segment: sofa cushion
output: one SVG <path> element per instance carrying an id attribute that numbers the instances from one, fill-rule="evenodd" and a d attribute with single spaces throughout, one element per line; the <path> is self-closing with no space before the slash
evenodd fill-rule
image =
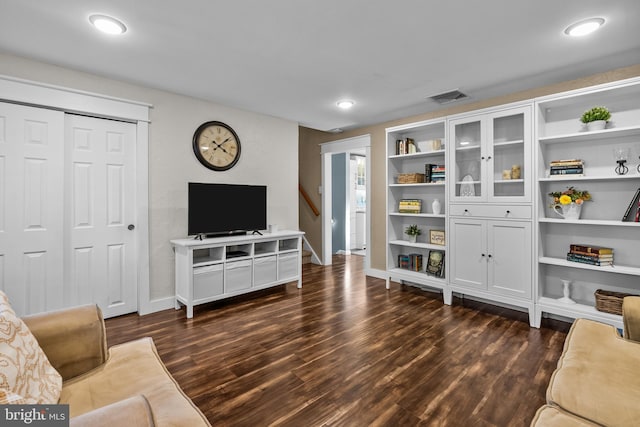
<path id="1" fill-rule="evenodd" d="M 109 356 L 105 364 L 84 374 L 65 382 L 60 399 L 60 403 L 69 404 L 70 416 L 74 417 L 140 394 L 144 395 L 152 409 L 156 425 L 161 426 L 206 426 L 210 425 L 204 416 L 183 392 L 162 363 L 151 338 L 143 338 L 138 340 L 114 346 L 109 349 Z"/>
<path id="2" fill-rule="evenodd" d="M 5 293 L 0 290 L 0 388 L 23 397 L 25 403 L 34 404 L 56 404 L 60 396 L 62 385 L 62 379 L 58 372 L 51 366 L 47 357 L 40 347 L 37 341 L 25 324 L 15 313 L 11 307 Z"/>
<path id="3" fill-rule="evenodd" d="M 589 421 L 565 412 L 558 408 L 549 405 L 545 405 L 539 408 L 531 424 L 532 427 L 585 427 L 597 427 L 597 424 L 590 423 Z"/>
<path id="4" fill-rule="evenodd" d="M 640 376 L 637 371 L 640 364 L 640 343 L 626 340 L 619 335 L 614 327 L 585 319 L 578 319 L 574 323 L 566 339 L 564 349 L 547 390 L 547 403 L 558 406 L 568 412 L 590 420 L 598 424 L 610 426 L 623 426 L 636 425 L 640 417 Z"/>
<path id="5" fill-rule="evenodd" d="M 70 423 L 70 427 L 82 427 L 86 426 L 95 427 L 113 427 L 117 426 L 138 427 L 154 427 L 155 425 L 151 409 L 147 400 L 144 396 L 138 395 L 92 411 L 75 417 L 71 418 Z"/>

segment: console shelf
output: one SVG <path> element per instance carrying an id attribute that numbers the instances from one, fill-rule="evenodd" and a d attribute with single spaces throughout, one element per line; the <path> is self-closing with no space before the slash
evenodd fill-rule
<path id="1" fill-rule="evenodd" d="M 301 261 L 302 257 L 302 237 L 304 233 L 299 231 L 281 231 L 262 235 L 248 235 L 203 239 L 204 240 L 188 239 L 171 240 L 175 253 L 175 278 L 176 296 L 175 306 L 178 310 L 181 304 L 187 306 L 187 318 L 193 318 L 193 306 L 286 283 L 297 281 L 298 288 L 302 287 Z"/>

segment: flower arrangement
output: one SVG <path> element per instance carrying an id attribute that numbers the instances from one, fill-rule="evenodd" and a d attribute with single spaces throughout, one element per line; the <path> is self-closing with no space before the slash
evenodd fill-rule
<path id="1" fill-rule="evenodd" d="M 413 225 L 409 225 L 405 230 L 405 234 L 409 235 L 410 236 L 417 236 L 421 234 L 421 231 L 416 224 L 411 224 Z"/>
<path id="2" fill-rule="evenodd" d="M 585 111 L 581 117 L 580 121 L 585 124 L 591 122 L 600 120 L 607 121 L 611 118 L 611 114 L 607 108 L 602 106 L 596 106 L 586 111 Z"/>
<path id="3" fill-rule="evenodd" d="M 586 201 L 592 200 L 591 194 L 586 190 L 577 190 L 573 186 L 562 192 L 556 191 L 548 194 L 553 198 L 553 202 L 550 206 L 561 205 L 567 205 L 573 202 L 580 205 Z"/>

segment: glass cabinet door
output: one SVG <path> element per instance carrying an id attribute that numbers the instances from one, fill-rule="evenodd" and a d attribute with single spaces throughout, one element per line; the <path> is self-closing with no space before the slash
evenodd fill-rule
<path id="1" fill-rule="evenodd" d="M 486 168 L 482 144 L 483 124 L 481 119 L 459 120 L 452 121 L 451 132 L 453 146 L 452 159 L 452 168 L 454 172 L 452 177 L 456 182 L 451 186 L 454 199 L 463 199 L 468 201 L 481 199 L 486 197 L 484 188 L 482 184 Z"/>
<path id="2" fill-rule="evenodd" d="M 524 180 L 522 174 L 522 170 L 524 159 L 523 113 L 510 116 L 498 117 L 492 118 L 492 123 L 493 137 L 491 142 L 493 150 L 493 196 L 524 196 Z"/>
<path id="3" fill-rule="evenodd" d="M 493 114 L 489 116 L 489 122 L 487 139 L 488 145 L 487 153 L 490 158 L 488 164 L 491 169 L 489 173 L 489 199 L 496 201 L 528 201 L 531 177 L 530 156 L 528 152 L 531 142 L 531 130 L 530 111 L 527 107 Z"/>
<path id="4" fill-rule="evenodd" d="M 530 202 L 531 180 L 531 156 L 530 152 L 532 133 L 530 107 L 526 106 L 483 115 L 454 119 L 450 121 L 451 158 L 450 169 L 454 171 L 452 178 L 456 181 L 450 187 L 450 201 L 459 202 Z"/>

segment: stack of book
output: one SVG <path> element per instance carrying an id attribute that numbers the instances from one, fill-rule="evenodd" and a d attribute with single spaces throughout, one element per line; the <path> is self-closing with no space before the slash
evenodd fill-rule
<path id="1" fill-rule="evenodd" d="M 399 201 L 398 213 L 404 213 L 417 214 L 421 213 L 421 205 L 422 201 L 419 199 L 403 199 Z"/>
<path id="2" fill-rule="evenodd" d="M 570 253 L 567 253 L 567 260 L 587 264 L 599 266 L 608 266 L 613 265 L 613 248 L 579 244 L 570 244 Z"/>
<path id="3" fill-rule="evenodd" d="M 398 257 L 398 264 L 399 268 L 405 269 L 413 271 L 421 271 L 423 264 L 423 258 L 421 254 L 410 254 L 406 255 L 400 254 Z"/>
<path id="4" fill-rule="evenodd" d="M 550 162 L 550 177 L 559 176 L 563 176 L 567 175 L 576 176 L 583 176 L 584 172 L 584 162 L 580 159 L 570 159 L 566 160 L 555 160 Z"/>
<path id="5" fill-rule="evenodd" d="M 402 139 L 396 140 L 396 155 L 412 154 L 417 152 L 417 149 L 414 140 L 411 138 Z"/>
<path id="6" fill-rule="evenodd" d="M 432 182 L 445 182 L 445 164 L 425 164 L 425 182 L 429 183 Z"/>

